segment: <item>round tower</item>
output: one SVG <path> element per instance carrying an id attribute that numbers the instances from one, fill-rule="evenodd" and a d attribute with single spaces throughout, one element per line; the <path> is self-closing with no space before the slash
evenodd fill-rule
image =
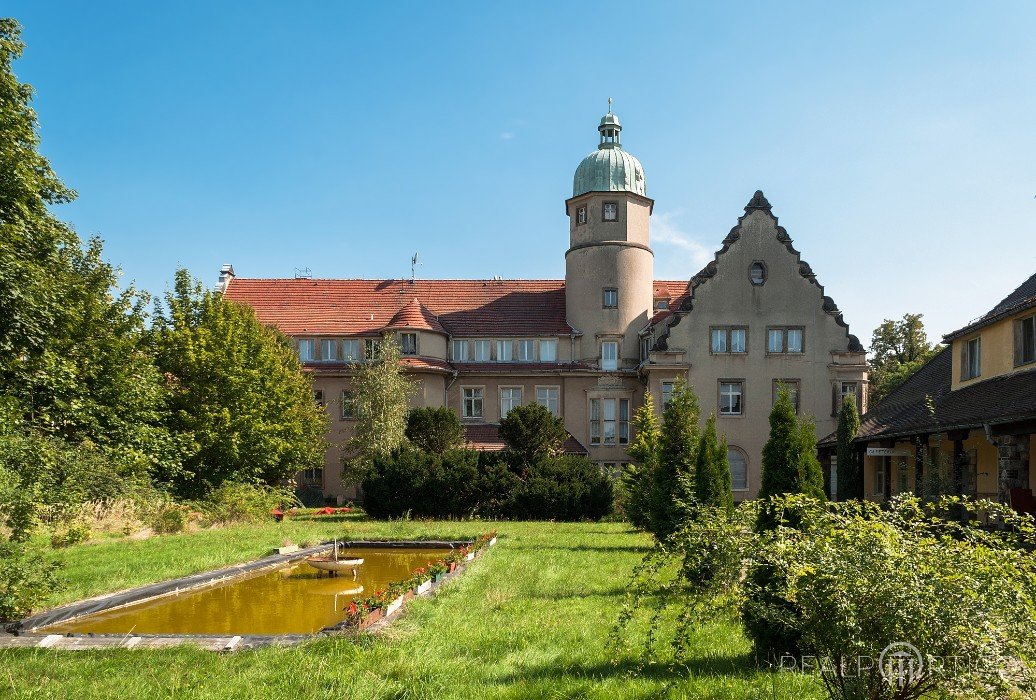
<path id="1" fill-rule="evenodd" d="M 610 110 L 599 122 L 600 141 L 598 148 L 582 160 L 575 172 L 572 197 L 565 202 L 570 222 L 570 247 L 566 253 L 566 310 L 568 323 L 581 334 L 579 359 L 597 363 L 615 347 L 602 348 L 607 343 L 618 343 L 619 351 L 616 363 L 618 369 L 635 367 L 640 359 L 638 332 L 645 327 L 651 315 L 653 296 L 653 253 L 650 247 L 649 220 L 654 201 L 647 197 L 644 171 L 639 161 L 621 147 L 621 123 Z M 603 367 L 610 370 L 611 364 L 604 357 Z"/>

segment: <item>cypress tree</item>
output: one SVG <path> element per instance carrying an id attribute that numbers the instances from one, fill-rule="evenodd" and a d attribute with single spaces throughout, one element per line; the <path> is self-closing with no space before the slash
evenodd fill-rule
<path id="1" fill-rule="evenodd" d="M 644 404 L 635 411 L 633 418 L 633 438 L 626 452 L 632 461 L 624 467 L 620 480 L 622 507 L 626 515 L 635 527 L 645 530 L 650 530 L 650 507 L 656 468 L 659 460 L 660 431 L 653 398 L 650 392 L 646 392 Z"/>
<path id="2" fill-rule="evenodd" d="M 660 458 L 655 473 L 651 507 L 650 529 L 658 539 L 667 538 L 688 517 L 694 497 L 693 471 L 699 436 L 698 424 L 699 406 L 697 398 L 692 389 L 681 379 L 676 382 L 670 403 L 664 409 L 659 446 Z"/>
<path id="3" fill-rule="evenodd" d="M 711 414 L 708 419 L 704 433 L 699 441 L 694 476 L 696 501 L 703 506 L 710 506 L 731 511 L 733 507 L 733 500 L 726 442 L 724 437 L 721 446 L 717 438 L 715 414 Z"/>
<path id="4" fill-rule="evenodd" d="M 852 440 L 857 436 L 860 424 L 855 397 L 848 395 L 843 398 L 843 402 L 840 410 L 837 431 L 837 489 L 836 498 L 840 501 L 859 498 L 862 492 L 858 455 L 852 444 Z"/>

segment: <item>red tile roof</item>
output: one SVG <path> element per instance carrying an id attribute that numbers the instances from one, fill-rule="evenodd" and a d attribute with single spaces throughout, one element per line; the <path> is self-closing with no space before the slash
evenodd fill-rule
<path id="1" fill-rule="evenodd" d="M 489 452 L 499 452 L 505 450 L 506 446 L 499 434 L 499 424 L 468 424 L 463 426 L 463 438 L 466 448 Z M 568 432 L 568 436 L 562 446 L 562 451 L 567 454 L 576 455 L 588 455 L 588 450 Z"/>
<path id="2" fill-rule="evenodd" d="M 563 280 L 414 280 L 308 279 L 256 279 L 233 277 L 225 289 L 226 298 L 251 306 L 263 323 L 275 326 L 288 335 L 375 335 L 391 323 L 398 313 L 418 300 L 423 310 L 421 317 L 432 327 L 432 318 L 449 334 L 460 337 L 543 335 L 566 335 L 573 332 L 565 318 L 565 288 Z M 671 307 L 687 290 L 687 281 L 655 281 L 655 298 L 668 298 Z"/>
<path id="3" fill-rule="evenodd" d="M 434 314 L 415 297 L 409 303 L 397 312 L 384 329 L 412 328 L 446 333 L 444 329 Z"/>

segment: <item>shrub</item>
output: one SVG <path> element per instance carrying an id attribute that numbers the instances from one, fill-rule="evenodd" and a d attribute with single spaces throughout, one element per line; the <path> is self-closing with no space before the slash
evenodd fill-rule
<path id="1" fill-rule="evenodd" d="M 664 539 L 680 527 L 681 523 L 691 516 L 694 495 L 693 470 L 699 435 L 698 425 L 699 413 L 698 399 L 691 388 L 682 380 L 675 384 L 670 402 L 664 409 L 659 441 L 659 460 L 654 472 L 653 487 L 649 512 L 649 529 L 659 540 Z"/>
<path id="2" fill-rule="evenodd" d="M 149 525 L 156 534 L 174 534 L 182 532 L 186 529 L 189 517 L 187 508 L 176 504 L 166 504 L 159 509 L 152 518 Z"/>
<path id="3" fill-rule="evenodd" d="M 528 467 L 538 461 L 558 454 L 568 435 L 561 418 L 552 414 L 547 408 L 538 404 L 513 407 L 500 422 L 499 434 L 506 444 L 508 451 L 517 458 L 512 466 Z"/>
<path id="4" fill-rule="evenodd" d="M 247 483 L 224 482 L 221 486 L 213 490 L 203 499 L 197 503 L 198 508 L 209 522 L 215 524 L 227 524 L 237 522 L 255 522 L 269 519 L 273 510 L 279 507 L 284 508 L 300 506 L 293 492 L 287 489 Z"/>
<path id="5" fill-rule="evenodd" d="M 58 587 L 56 573 L 57 565 L 44 559 L 39 553 L 22 544 L 11 542 L 0 542 L 0 560 L 4 564 L 0 568 L 0 622 L 13 622 L 29 615 L 49 598 Z"/>
<path id="6" fill-rule="evenodd" d="M 653 399 L 651 392 L 646 392 L 644 404 L 635 411 L 633 418 L 633 437 L 627 451 L 632 461 L 624 466 L 616 493 L 616 500 L 620 510 L 635 527 L 644 530 L 650 530 L 650 511 L 656 470 L 659 460 L 659 451 L 660 432 Z"/>
<path id="7" fill-rule="evenodd" d="M 51 536 L 51 546 L 56 549 L 80 544 L 88 540 L 91 536 L 91 532 L 89 526 L 81 520 L 75 519 L 55 530 Z"/>
<path id="8" fill-rule="evenodd" d="M 460 442 L 462 431 L 461 423 L 455 412 L 448 407 L 422 407 L 413 409 L 408 413 L 405 434 L 408 441 L 416 448 L 430 453 L 442 455 L 449 450 L 456 448 Z"/>
<path id="9" fill-rule="evenodd" d="M 598 520 L 612 511 L 613 490 L 610 478 L 602 473 L 599 467 L 585 458 L 566 456 L 540 460 L 529 469 L 525 479 L 515 491 L 505 508 L 508 515 L 516 519 L 554 520 L 573 521 L 586 519 Z"/>

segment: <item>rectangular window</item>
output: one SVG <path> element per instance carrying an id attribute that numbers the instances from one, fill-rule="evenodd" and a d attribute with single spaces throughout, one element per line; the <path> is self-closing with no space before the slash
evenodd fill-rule
<path id="1" fill-rule="evenodd" d="M 720 416 L 738 416 L 743 414 L 743 381 L 721 381 L 719 386 L 720 412 Z"/>
<path id="2" fill-rule="evenodd" d="M 300 480 L 305 483 L 310 484 L 322 484 L 323 468 L 310 468 L 304 470 L 300 473 L 301 477 Z"/>
<path id="3" fill-rule="evenodd" d="M 840 411 L 846 396 L 852 396 L 857 405 L 858 409 L 860 408 L 860 401 L 858 383 L 856 382 L 840 382 L 840 392 L 839 401 L 834 414 L 837 415 Z"/>
<path id="4" fill-rule="evenodd" d="M 504 362 L 510 362 L 512 359 L 512 341 L 508 340 L 497 341 L 497 361 Z"/>
<path id="5" fill-rule="evenodd" d="M 587 210 L 586 206 L 582 206 L 577 209 L 576 221 L 578 225 L 586 224 L 587 220 Z"/>
<path id="6" fill-rule="evenodd" d="M 552 386 L 554 387 L 536 387 L 536 398 L 538 404 L 548 409 L 553 415 L 558 416 L 560 413 L 560 387 Z"/>
<path id="7" fill-rule="evenodd" d="M 655 308 L 660 311 L 663 310 L 667 310 L 669 307 L 669 303 L 668 299 L 661 299 L 656 301 Z"/>
<path id="8" fill-rule="evenodd" d="M 603 291 L 603 295 L 602 304 L 603 308 L 617 308 L 618 304 L 618 290 L 615 288 L 605 288 Z"/>
<path id="9" fill-rule="evenodd" d="M 457 362 L 465 362 L 468 358 L 468 341 L 464 340 L 454 340 L 452 344 L 453 360 Z"/>
<path id="10" fill-rule="evenodd" d="M 302 339 L 298 341 L 298 354 L 301 362 L 312 362 L 314 358 L 314 341 L 310 339 Z"/>
<path id="11" fill-rule="evenodd" d="M 325 406 L 324 396 L 324 392 L 321 390 L 314 390 L 313 394 L 315 403 L 319 406 Z"/>
<path id="12" fill-rule="evenodd" d="M 789 328 L 786 332 L 786 351 L 789 353 L 803 353 L 803 329 L 799 328 Z"/>
<path id="13" fill-rule="evenodd" d="M 549 339 L 547 340 L 540 340 L 539 345 L 540 357 L 540 361 L 547 362 L 557 362 L 557 349 L 558 341 L 555 339 Z"/>
<path id="14" fill-rule="evenodd" d="M 476 340 L 474 343 L 474 360 L 477 362 L 488 362 L 491 358 L 491 344 L 489 340 Z"/>
<path id="15" fill-rule="evenodd" d="M 663 381 L 661 384 L 661 406 L 663 411 L 667 407 L 672 400 L 674 390 L 675 382 L 671 381 Z"/>
<path id="16" fill-rule="evenodd" d="M 800 401 L 801 381 L 798 379 L 773 379 L 772 397 L 773 403 L 776 403 L 779 390 L 782 386 L 789 391 L 790 397 L 796 413 L 800 411 Z"/>
<path id="17" fill-rule="evenodd" d="M 1036 316 L 1031 316 L 1017 322 L 1015 326 L 1015 366 L 1036 362 Z"/>
<path id="18" fill-rule="evenodd" d="M 518 340 L 517 346 L 518 355 L 517 359 L 524 362 L 535 361 L 536 359 L 536 355 L 535 340 L 528 339 Z"/>
<path id="19" fill-rule="evenodd" d="M 652 340 L 650 336 L 641 339 L 641 360 L 645 361 L 649 360 L 650 356 L 651 346 Z"/>
<path id="20" fill-rule="evenodd" d="M 617 203 L 611 202 L 605 202 L 603 205 L 603 221 L 617 221 L 618 218 L 617 213 Z"/>
<path id="21" fill-rule="evenodd" d="M 604 341 L 601 346 L 602 350 L 601 369 L 605 371 L 615 371 L 618 367 L 618 350 L 619 344 L 615 341 Z"/>
<path id="22" fill-rule="evenodd" d="M 747 329 L 743 327 L 719 327 L 710 329 L 710 351 L 714 354 L 741 354 L 746 352 L 747 344 Z"/>
<path id="23" fill-rule="evenodd" d="M 728 333 L 726 329 L 712 329 L 711 334 L 711 353 L 728 353 L 728 348 L 727 339 Z"/>
<path id="24" fill-rule="evenodd" d="M 375 360 L 379 352 L 380 340 L 369 338 L 364 340 L 364 360 L 371 361 Z"/>
<path id="25" fill-rule="evenodd" d="M 728 451 L 728 461 L 731 477 L 731 489 L 737 491 L 743 491 L 748 489 L 748 476 L 747 461 L 745 456 L 738 448 L 730 448 Z"/>
<path id="26" fill-rule="evenodd" d="M 337 348 L 337 341 L 333 339 L 321 339 L 321 360 L 327 362 L 335 361 L 338 359 Z"/>
<path id="27" fill-rule="evenodd" d="M 623 444 L 628 444 L 629 438 L 629 399 L 595 398 L 590 400 L 590 410 L 591 424 L 590 428 L 591 444 L 602 444 L 606 445 Z"/>
<path id="28" fill-rule="evenodd" d="M 962 344 L 962 352 L 961 379 L 970 379 L 980 376 L 981 370 L 981 346 L 980 342 L 981 338 L 977 337 L 967 341 Z"/>
<path id="29" fill-rule="evenodd" d="M 354 393 L 348 390 L 343 390 L 341 394 L 341 420 L 356 418 L 356 409 Z"/>
<path id="30" fill-rule="evenodd" d="M 873 488 L 873 495 L 878 497 L 885 498 L 885 475 L 886 477 L 884 459 L 883 457 L 880 465 L 876 466 L 874 471 Z"/>
<path id="31" fill-rule="evenodd" d="M 403 332 L 399 334 L 400 353 L 404 355 L 417 355 L 417 334 L 413 332 Z"/>
<path id="32" fill-rule="evenodd" d="M 506 417 L 512 408 L 522 405 L 522 395 L 523 391 L 521 387 L 503 387 L 499 389 L 500 395 L 500 418 Z"/>
<path id="33" fill-rule="evenodd" d="M 483 414 L 484 389 L 480 387 L 469 387 L 462 390 L 463 401 L 462 410 L 462 416 L 466 418 L 481 418 Z"/>
<path id="34" fill-rule="evenodd" d="M 360 341 L 356 339 L 346 339 L 342 341 L 342 358 L 346 361 L 353 362 L 361 359 L 360 350 Z"/>
<path id="35" fill-rule="evenodd" d="M 767 334 L 767 353 L 779 353 L 783 352 L 784 346 L 784 331 L 781 329 L 768 329 Z"/>

